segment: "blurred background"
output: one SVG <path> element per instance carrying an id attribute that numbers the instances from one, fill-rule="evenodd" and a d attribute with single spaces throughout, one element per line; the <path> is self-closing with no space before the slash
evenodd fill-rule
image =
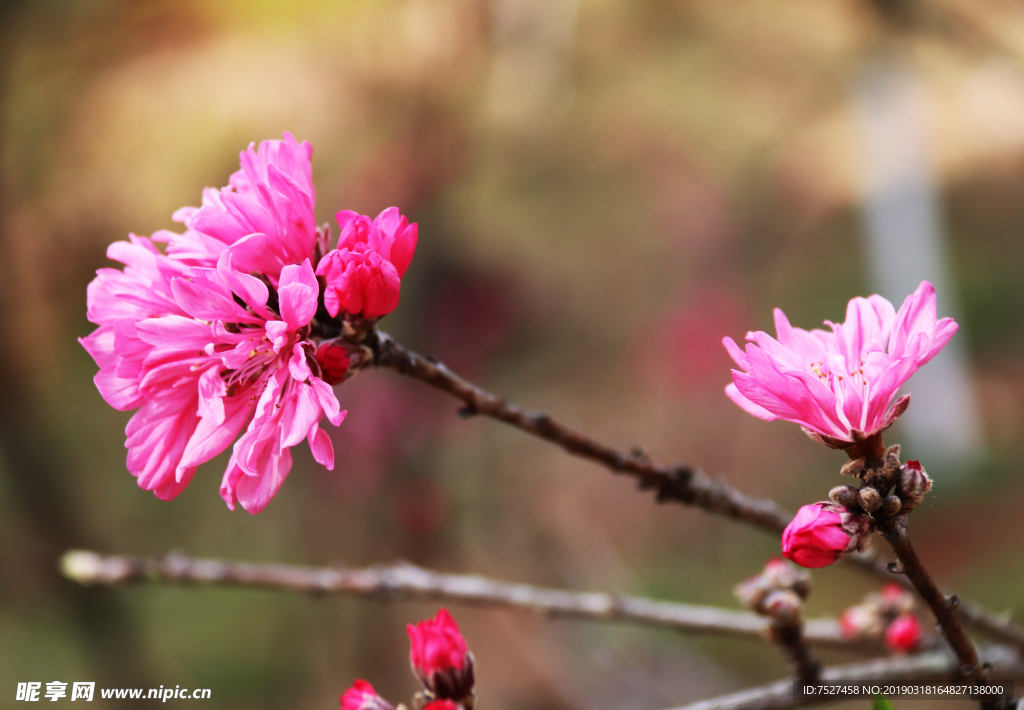
<path id="1" fill-rule="evenodd" d="M 503 395 L 620 446 L 642 445 L 659 459 L 689 461 L 753 494 L 772 496 L 789 509 L 825 497 L 845 457 L 810 443 L 793 424 L 758 422 L 725 399 L 730 365 L 719 339 L 771 327 L 774 305 L 804 328 L 843 318 L 847 299 L 880 291 L 898 304 L 925 276 L 938 284 L 940 312 L 963 323 L 953 346 L 910 383 L 915 403 L 888 439 L 924 461 L 937 482 L 929 504 L 913 516 L 918 551 L 944 584 L 999 611 L 1024 607 L 1024 486 L 1020 479 L 1024 446 L 1024 6 L 1006 0 L 427 0 L 77 0 L 0 1 L 0 693 L 21 681 L 94 680 L 102 687 L 211 687 L 210 708 L 333 708 L 354 677 L 367 678 L 395 704 L 414 691 L 403 625 L 434 614 L 437 606 L 232 590 L 167 588 L 81 589 L 57 576 L 56 559 L 68 547 L 144 555 L 178 549 L 193 555 L 295 563 L 364 565 L 403 559 L 434 568 L 560 587 L 612 590 L 736 608 L 730 589 L 778 551 L 778 539 L 680 506 L 661 507 L 627 481 L 492 421 L 459 419 L 454 399 L 390 372 L 368 372 L 337 389 L 349 419 L 334 432 L 338 468 L 327 473 L 299 446 L 290 481 L 262 514 L 229 513 L 217 494 L 225 457 L 206 465 L 179 499 L 165 503 L 138 489 L 124 466 L 123 429 L 130 415 L 109 409 L 91 383 L 96 366 L 74 339 L 88 333 L 84 291 L 111 241 L 170 227 L 174 209 L 199 203 L 201 187 L 224 185 L 245 145 L 289 131 L 313 143 L 320 221 L 347 207 L 371 215 L 394 203 L 420 223 L 420 246 L 386 330 Z M 710 639 L 452 606 L 478 660 L 479 693 L 485 707 L 655 710 L 782 677 L 787 672 L 778 650 L 748 641 Z M 817 572 L 812 615 L 835 615 L 877 585 L 841 566 Z"/>

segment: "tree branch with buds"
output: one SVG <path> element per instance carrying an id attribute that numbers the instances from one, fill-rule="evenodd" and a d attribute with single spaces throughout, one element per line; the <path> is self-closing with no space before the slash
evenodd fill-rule
<path id="1" fill-rule="evenodd" d="M 113 586 L 140 583 L 227 586 L 304 593 L 312 595 L 344 594 L 388 601 L 442 601 L 521 611 L 552 618 L 569 618 L 628 623 L 691 633 L 764 640 L 770 632 L 770 620 L 754 614 L 716 607 L 694 605 L 600 592 L 579 592 L 499 581 L 476 575 L 451 574 L 436 572 L 406 563 L 359 568 L 294 566 L 192 558 L 180 553 L 145 558 L 108 555 L 79 550 L 66 552 L 59 565 L 64 576 L 80 584 Z M 871 653 L 882 652 L 882 645 L 868 640 L 853 640 L 843 637 L 836 619 L 817 619 L 805 621 L 804 638 L 813 645 Z"/>
<path id="2" fill-rule="evenodd" d="M 748 496 L 720 480 L 711 479 L 701 469 L 685 464 L 671 466 L 660 463 L 638 450 L 627 451 L 610 446 L 553 419 L 550 415 L 521 408 L 459 376 L 435 358 L 422 355 L 406 348 L 382 331 L 370 329 L 354 332 L 367 352 L 359 361 L 361 367 L 384 367 L 426 383 L 450 394 L 463 402 L 462 416 L 489 416 L 556 445 L 570 453 L 604 465 L 614 473 L 629 475 L 637 479 L 642 489 L 655 489 L 659 502 L 671 501 L 693 506 L 756 526 L 772 534 L 781 534 L 792 519 L 791 515 L 772 500 Z M 1024 630 L 1007 617 L 994 614 L 973 603 L 962 599 L 957 612 L 964 620 L 995 639 L 1024 648 Z M 892 575 L 879 555 L 869 551 L 851 554 L 848 559 L 859 567 L 881 579 L 892 582 Z"/>
<path id="3" fill-rule="evenodd" d="M 911 679 L 921 681 L 944 680 L 956 681 L 961 679 L 958 659 L 946 651 L 939 650 L 913 655 L 889 658 L 824 668 L 819 682 L 836 683 L 859 681 L 872 681 L 881 682 Z M 838 694 L 797 694 L 792 680 L 788 679 L 770 684 L 670 709 L 673 710 L 788 710 L 792 708 L 834 703 L 849 700 L 849 696 Z M 996 645 L 982 649 L 981 660 L 990 666 L 1000 679 L 1024 679 L 1024 660 L 1018 650 L 1005 645 Z"/>

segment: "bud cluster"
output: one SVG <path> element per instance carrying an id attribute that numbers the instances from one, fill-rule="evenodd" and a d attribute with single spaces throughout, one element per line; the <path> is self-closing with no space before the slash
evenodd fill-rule
<path id="1" fill-rule="evenodd" d="M 817 568 L 832 564 L 854 551 L 864 551 L 872 533 L 880 524 L 896 515 L 908 513 L 918 505 L 933 484 L 919 462 L 913 460 L 901 465 L 899 456 L 900 448 L 897 444 L 882 451 L 879 438 L 877 454 L 869 459 L 861 456 L 846 463 L 839 473 L 859 478 L 861 486 L 847 485 L 837 486 L 829 492 L 829 500 L 802 507 L 783 533 L 782 542 L 783 556 L 803 566 Z"/>
<path id="2" fill-rule="evenodd" d="M 915 611 L 916 604 L 913 595 L 896 584 L 886 584 L 880 592 L 869 593 L 860 604 L 847 608 L 840 617 L 840 628 L 844 637 L 851 639 L 868 639 L 884 637 L 886 645 L 893 651 L 899 653 L 907 653 L 917 650 L 921 645 L 923 637 L 923 626 Z"/>
<path id="3" fill-rule="evenodd" d="M 745 607 L 757 613 L 784 623 L 793 623 L 799 620 L 804 602 L 809 596 L 812 589 L 812 580 L 810 574 L 787 561 L 777 558 L 773 558 L 767 562 L 762 572 L 747 579 L 734 588 L 734 594 Z"/>
<path id="4" fill-rule="evenodd" d="M 424 690 L 416 694 L 412 701 L 412 710 L 472 710 L 475 702 L 475 682 L 474 659 L 456 623 L 447 610 L 441 609 L 434 618 L 408 625 L 407 630 L 410 640 L 410 660 L 413 672 L 424 686 Z M 357 680 L 341 697 L 340 710 L 395 710 L 365 680 Z M 405 706 L 400 704 L 397 710 L 405 710 Z"/>

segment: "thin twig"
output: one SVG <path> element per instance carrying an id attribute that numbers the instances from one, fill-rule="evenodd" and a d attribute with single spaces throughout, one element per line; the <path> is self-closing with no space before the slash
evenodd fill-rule
<path id="1" fill-rule="evenodd" d="M 460 411 L 464 416 L 485 415 L 497 419 L 557 445 L 571 453 L 601 463 L 616 473 L 630 475 L 638 480 L 641 488 L 655 490 L 659 501 L 677 501 L 750 523 L 780 534 L 792 517 L 773 501 L 746 496 L 721 481 L 711 479 L 698 468 L 682 463 L 672 466 L 657 463 L 640 451 L 629 452 L 609 446 L 556 421 L 546 413 L 527 410 L 511 404 L 455 374 L 442 363 L 404 348 L 385 333 L 374 331 L 368 335 L 366 344 L 374 353 L 376 366 L 389 368 L 425 382 L 450 394 L 463 401 L 466 406 Z"/>
<path id="2" fill-rule="evenodd" d="M 937 618 L 941 631 L 960 661 L 962 675 L 968 679 L 980 681 L 985 679 L 986 673 L 980 662 L 976 649 L 964 630 L 954 612 L 958 603 L 956 598 L 947 597 L 939 588 L 918 557 L 908 536 L 906 516 L 897 514 L 882 527 L 882 533 L 892 546 L 902 566 L 902 570 Z"/>
<path id="3" fill-rule="evenodd" d="M 908 680 L 923 681 L 960 679 L 958 659 L 947 651 L 942 650 L 901 657 L 895 657 L 826 668 L 822 671 L 820 683 L 837 683 L 857 681 L 882 682 Z M 833 703 L 851 699 L 849 695 L 838 694 L 826 695 L 796 694 L 793 681 L 789 679 L 679 707 L 671 710 L 786 710 L 790 708 Z M 1024 660 L 1016 649 L 1006 645 L 997 645 L 982 649 L 981 658 L 986 664 L 990 664 L 996 677 L 1005 680 L 1024 678 Z"/>
<path id="4" fill-rule="evenodd" d="M 455 374 L 441 362 L 406 349 L 385 333 L 374 330 L 368 334 L 366 344 L 374 354 L 373 363 L 420 380 L 454 396 L 466 405 L 460 412 L 465 416 L 481 414 L 497 419 L 557 445 L 569 452 L 604 465 L 615 473 L 630 475 L 638 480 L 642 489 L 656 489 L 658 500 L 679 502 L 748 523 L 774 534 L 780 534 L 793 517 L 773 501 L 745 495 L 720 480 L 711 479 L 698 468 L 683 464 L 669 466 L 656 462 L 640 451 L 628 452 L 599 442 L 551 418 L 548 414 L 524 409 L 510 403 Z M 962 599 L 957 613 L 963 620 L 997 640 L 1012 644 L 1024 650 L 1024 630 L 1007 616 L 996 615 Z M 884 581 L 894 581 L 885 561 L 876 553 L 853 555 L 851 561 Z"/>
<path id="5" fill-rule="evenodd" d="M 438 573 L 406 563 L 355 569 L 339 567 L 320 568 L 191 558 L 179 552 L 159 557 L 108 556 L 89 551 L 69 551 L 61 558 L 60 567 L 65 577 L 84 585 L 115 585 L 138 583 L 202 584 L 256 588 L 314 594 L 344 594 L 388 600 L 435 600 L 525 611 L 544 616 L 625 622 L 681 631 L 765 640 L 770 620 L 752 613 L 598 592 L 578 592 L 498 581 L 480 576 Z M 834 618 L 806 621 L 805 638 L 813 644 L 850 650 L 878 652 L 883 648 L 877 643 L 844 639 Z"/>

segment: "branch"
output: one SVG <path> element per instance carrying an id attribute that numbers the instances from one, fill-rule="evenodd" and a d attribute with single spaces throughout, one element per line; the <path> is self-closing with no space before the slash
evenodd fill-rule
<path id="1" fill-rule="evenodd" d="M 894 681 L 911 679 L 915 681 L 960 680 L 958 659 L 943 650 L 902 657 L 895 657 L 826 668 L 822 671 L 821 682 L 830 683 L 854 681 Z M 793 680 L 787 679 L 763 686 L 679 707 L 671 710 L 786 710 L 790 708 L 839 702 L 849 700 L 851 696 L 837 695 L 795 695 Z M 1024 678 L 1024 660 L 1016 649 L 1003 645 L 986 647 L 980 656 L 986 664 L 990 664 L 997 677 L 1006 680 Z"/>
<path id="2" fill-rule="evenodd" d="M 406 563 L 355 569 L 336 567 L 321 568 L 189 558 L 180 552 L 160 557 L 105 556 L 91 551 L 68 551 L 59 563 L 64 576 L 82 585 L 115 585 L 138 583 L 200 584 L 254 588 L 315 594 L 344 594 L 386 600 L 436 600 L 525 611 L 542 616 L 624 622 L 680 631 L 765 640 L 770 621 L 753 613 L 598 592 L 577 592 L 497 581 L 480 576 L 438 573 Z M 861 651 L 882 652 L 881 644 L 844 639 L 834 618 L 806 621 L 803 637 L 818 645 Z"/>
<path id="3" fill-rule="evenodd" d="M 683 464 L 668 466 L 657 462 L 638 450 L 629 452 L 609 446 L 556 421 L 545 413 L 531 411 L 515 406 L 457 375 L 436 359 L 424 356 L 404 348 L 385 333 L 373 329 L 368 335 L 366 345 L 374 354 L 373 363 L 417 379 L 448 393 L 466 404 L 460 412 L 463 416 L 483 414 L 511 425 L 554 444 L 573 454 L 602 464 L 617 474 L 631 475 L 638 480 L 641 489 L 655 489 L 659 502 L 673 501 L 693 506 L 759 527 L 773 534 L 779 535 L 793 517 L 773 501 L 747 496 L 719 480 L 711 479 L 698 468 Z M 997 640 L 1013 644 L 1024 651 L 1024 631 L 1007 616 L 998 616 L 962 599 L 957 613 L 963 620 Z M 867 553 L 850 557 L 853 562 L 885 581 L 895 580 L 878 554 Z"/>
<path id="4" fill-rule="evenodd" d="M 753 524 L 777 534 L 782 532 L 792 517 L 773 501 L 746 496 L 721 481 L 711 479 L 699 469 L 682 463 L 670 467 L 656 462 L 639 450 L 629 452 L 606 445 L 553 419 L 546 413 L 530 411 L 514 405 L 456 375 L 442 363 L 408 350 L 380 331 L 371 331 L 365 344 L 373 351 L 375 366 L 388 368 L 423 381 L 452 395 L 464 402 L 466 406 L 459 412 L 464 416 L 483 414 L 516 427 L 557 445 L 573 454 L 603 464 L 615 473 L 629 475 L 637 479 L 641 489 L 655 489 L 659 502 L 669 500 L 696 506 L 708 511 Z"/>
<path id="5" fill-rule="evenodd" d="M 963 677 L 978 681 L 984 680 L 987 674 L 981 664 L 976 650 L 964 630 L 954 612 L 958 603 L 955 597 L 947 597 L 938 587 L 919 559 L 909 539 L 905 514 L 892 517 L 880 530 L 892 546 L 900 562 L 903 572 L 936 616 L 942 633 L 959 659 Z"/>

